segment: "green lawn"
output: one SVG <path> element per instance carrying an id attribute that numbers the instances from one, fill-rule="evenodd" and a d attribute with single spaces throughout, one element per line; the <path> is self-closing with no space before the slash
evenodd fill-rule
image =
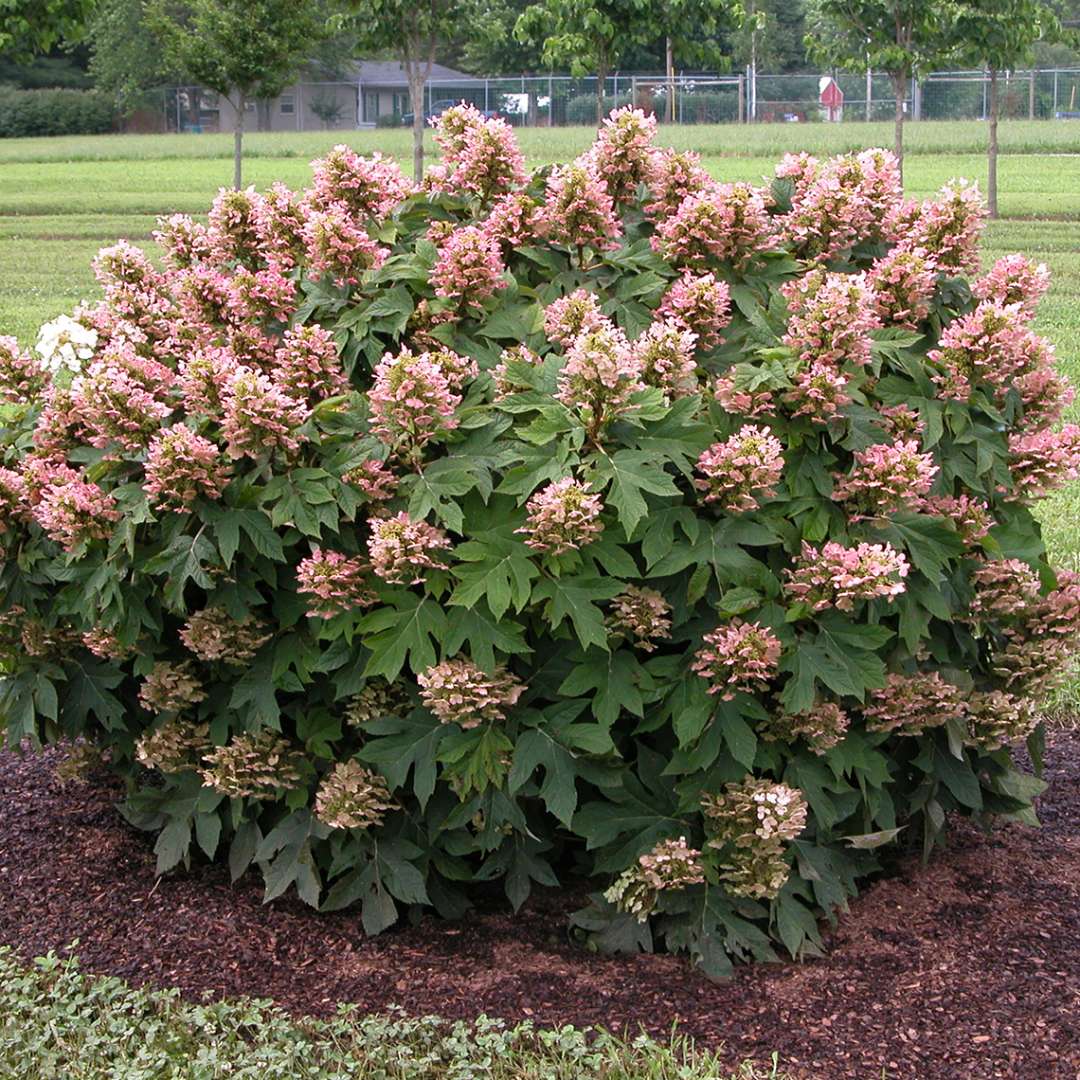
<path id="1" fill-rule="evenodd" d="M 89 262 L 100 247 L 122 236 L 147 245 L 158 214 L 176 211 L 203 214 L 217 189 L 231 180 L 231 135 L 163 135 L 0 140 L 0 333 L 12 333 L 30 344 L 40 323 L 97 294 Z M 1008 251 L 1022 251 L 1049 264 L 1055 282 L 1039 316 L 1038 327 L 1055 341 L 1064 371 L 1080 384 L 1080 154 L 1075 153 L 1080 124 L 1015 121 L 1001 124 L 1000 205 L 1004 219 L 987 227 L 985 247 L 988 260 Z M 712 174 L 723 179 L 762 180 L 785 151 L 804 149 L 823 154 L 892 143 L 891 124 L 664 127 L 659 141 L 698 151 Z M 410 133 L 400 130 L 357 132 L 252 134 L 247 141 L 246 179 L 261 188 L 278 179 L 298 188 L 310 179 L 310 160 L 342 140 L 365 152 L 377 149 L 408 159 Z M 985 178 L 985 125 L 973 122 L 931 122 L 908 125 L 905 179 L 909 195 L 927 196 L 953 177 Z M 1080 485 L 1046 502 L 1041 511 L 1055 559 L 1080 570 Z M 592 128 L 522 129 L 518 134 L 531 166 L 568 159 L 589 144 Z"/>

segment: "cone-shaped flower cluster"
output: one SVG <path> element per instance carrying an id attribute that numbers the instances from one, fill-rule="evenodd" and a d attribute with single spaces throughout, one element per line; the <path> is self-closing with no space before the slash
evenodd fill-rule
<path id="1" fill-rule="evenodd" d="M 689 847 L 684 836 L 674 840 L 661 841 L 648 852 L 640 856 L 636 864 L 620 875 L 604 895 L 606 900 L 625 912 L 634 915 L 638 922 L 645 923 L 655 908 L 661 892 L 679 890 L 705 882 L 704 873 L 700 860 L 701 852 Z"/>
<path id="2" fill-rule="evenodd" d="M 315 799 L 315 818 L 333 829 L 371 829 L 381 824 L 387 812 L 393 809 L 393 803 L 384 778 L 351 759 L 336 763 L 321 781 Z"/>
<path id="3" fill-rule="evenodd" d="M 471 661 L 463 657 L 442 662 L 418 674 L 417 681 L 420 687 L 420 697 L 427 708 L 445 724 L 456 723 L 463 729 L 470 729 L 505 718 L 507 709 L 513 706 L 526 688 L 514 675 L 501 666 L 488 673 Z"/>

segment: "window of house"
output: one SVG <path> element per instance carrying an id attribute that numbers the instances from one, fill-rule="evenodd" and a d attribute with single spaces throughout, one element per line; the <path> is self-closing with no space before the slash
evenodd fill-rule
<path id="1" fill-rule="evenodd" d="M 295 94 L 289 94 L 282 94 L 279 99 L 280 105 L 280 114 L 295 114 Z"/>
<path id="2" fill-rule="evenodd" d="M 379 95 L 377 91 L 365 91 L 364 96 L 364 118 L 366 122 L 373 122 L 377 120 L 379 116 Z"/>

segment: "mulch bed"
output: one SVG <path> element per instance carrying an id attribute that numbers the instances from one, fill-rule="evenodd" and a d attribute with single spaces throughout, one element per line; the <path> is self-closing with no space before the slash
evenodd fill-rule
<path id="1" fill-rule="evenodd" d="M 1060 732 L 1051 737 L 1047 758 L 1051 787 L 1040 803 L 1041 831 L 1010 824 L 985 835 L 969 822 L 956 823 L 950 848 L 925 869 L 912 862 L 902 875 L 877 882 L 858 899 L 831 935 L 826 959 L 742 968 L 730 983 L 714 984 L 673 956 L 599 957 L 576 948 L 566 936 L 565 915 L 580 898 L 551 893 L 535 899 L 517 918 L 498 908 L 453 925 L 433 917 L 369 941 L 352 912 L 320 917 L 293 900 L 262 906 L 260 882 L 251 873 L 234 888 L 218 866 L 156 879 L 149 838 L 128 828 L 113 808 L 117 792 L 107 784 L 61 786 L 53 775 L 61 750 L 22 757 L 0 751 L 0 940 L 28 958 L 79 940 L 77 951 L 86 970 L 123 976 L 133 983 L 178 987 L 185 993 L 268 996 L 295 1013 L 327 1014 L 342 1000 L 376 1012 L 396 1003 L 410 1012 L 469 1018 L 481 1013 L 546 1025 L 569 1023 L 667 1034 L 675 1020 L 683 1032 L 729 1052 L 733 1063 L 747 1056 L 764 1061 L 777 1049 L 787 1070 L 811 1080 L 975 1080 L 1076 1080 L 1080 1075 L 1080 734 Z"/>

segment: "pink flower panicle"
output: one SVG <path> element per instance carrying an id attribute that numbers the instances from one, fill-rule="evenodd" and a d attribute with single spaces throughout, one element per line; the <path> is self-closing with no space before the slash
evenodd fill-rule
<path id="1" fill-rule="evenodd" d="M 873 304 L 875 312 L 882 323 L 915 330 L 928 316 L 936 289 L 936 270 L 924 251 L 917 249 L 894 248 L 872 265 L 866 276 L 866 281 L 873 294 Z"/>
<path id="2" fill-rule="evenodd" d="M 195 351 L 181 361 L 178 376 L 178 381 L 185 409 L 190 414 L 203 415 L 216 418 L 221 416 L 223 408 L 221 393 L 229 379 L 240 366 L 236 357 L 227 348 L 209 347 Z"/>
<path id="3" fill-rule="evenodd" d="M 572 293 L 554 301 L 544 309 L 544 330 L 548 338 L 565 348 L 580 336 L 597 330 L 613 328 L 611 321 L 602 313 L 598 296 L 580 287 Z"/>
<path id="4" fill-rule="evenodd" d="M 152 233 L 153 238 L 164 253 L 166 263 L 174 269 L 186 269 L 197 263 L 209 260 L 212 254 L 212 244 L 206 227 L 196 222 L 189 215 L 177 213 L 171 215 L 159 217 L 157 221 L 158 228 Z"/>
<path id="5" fill-rule="evenodd" d="M 502 248 L 513 250 L 536 242 L 540 237 L 542 229 L 542 204 L 526 192 L 511 192 L 501 197 L 493 206 L 491 212 L 481 225 L 485 233 Z"/>
<path id="6" fill-rule="evenodd" d="M 647 179 L 650 190 L 650 197 L 645 209 L 646 214 L 656 219 L 663 220 L 673 216 L 686 199 L 704 193 L 715 184 L 708 173 L 700 164 L 700 157 L 692 151 L 679 152 L 667 147 L 652 153 Z"/>
<path id="7" fill-rule="evenodd" d="M 862 366 L 869 362 L 871 353 L 870 331 L 880 327 L 881 323 L 874 309 L 874 295 L 864 274 L 849 275 L 817 269 L 783 286 L 782 291 L 788 302 L 790 314 L 783 342 L 795 352 L 803 364 L 829 364 L 835 368 L 845 363 Z"/>
<path id="8" fill-rule="evenodd" d="M 89 444 L 100 449 L 116 445 L 127 451 L 135 452 L 144 448 L 162 423 L 174 411 L 162 381 L 163 375 L 172 381 L 172 373 L 155 362 L 145 360 L 132 351 L 117 351 L 103 355 L 91 363 L 85 375 L 76 379 L 72 386 L 73 405 Z"/>
<path id="9" fill-rule="evenodd" d="M 208 663 L 219 662 L 235 667 L 246 665 L 253 659 L 260 648 L 273 637 L 263 623 L 250 614 L 240 619 L 233 618 L 220 608 L 208 607 L 192 614 L 187 620 L 178 635 L 183 645 L 200 660 Z"/>
<path id="10" fill-rule="evenodd" d="M 613 328 L 603 328 L 579 335 L 570 346 L 563 366 L 558 375 L 555 398 L 568 407 L 583 412 L 592 427 L 599 429 L 609 423 L 629 405 L 632 395 L 644 389 L 640 359 L 621 331 Z"/>
<path id="11" fill-rule="evenodd" d="M 916 440 L 876 444 L 854 454 L 854 466 L 850 473 L 838 477 L 832 498 L 847 503 L 853 520 L 884 515 L 903 508 L 916 509 L 921 506 L 939 471 L 931 453 L 920 453 Z"/>
<path id="12" fill-rule="evenodd" d="M 587 546 L 601 534 L 604 526 L 600 519 L 603 503 L 600 494 L 590 493 L 584 484 L 569 476 L 551 483 L 531 496 L 526 505 L 527 517 L 525 525 L 515 531 L 526 536 L 525 542 L 532 550 L 557 556 Z"/>
<path id="13" fill-rule="evenodd" d="M 604 893 L 604 898 L 619 910 L 634 916 L 639 923 L 646 923 L 656 907 L 662 893 L 668 891 L 678 891 L 704 882 L 705 878 L 700 859 L 701 852 L 688 846 L 685 836 L 658 842 L 649 852 L 640 856 L 637 862 L 622 873 Z"/>
<path id="14" fill-rule="evenodd" d="M 218 263 L 246 262 L 255 261 L 262 251 L 256 224 L 261 197 L 252 186 L 245 189 L 220 188 L 208 214 L 208 236 L 211 248 L 211 258 Z"/>
<path id="15" fill-rule="evenodd" d="M 647 183 L 652 174 L 654 153 L 652 143 L 656 133 L 657 123 L 655 116 L 647 115 L 642 110 L 628 106 L 613 110 L 603 121 L 596 139 L 587 156 L 593 167 L 606 184 L 609 192 L 616 203 L 630 203 L 635 199 L 639 185 Z"/>
<path id="16" fill-rule="evenodd" d="M 439 249 L 437 259 L 430 278 L 437 296 L 454 301 L 461 308 L 482 308 L 484 302 L 498 290 L 506 287 L 505 268 L 498 242 L 480 226 L 461 226 L 452 231 Z"/>
<path id="17" fill-rule="evenodd" d="M 220 498 L 228 479 L 228 467 L 222 460 L 219 447 L 210 440 L 196 433 L 184 423 L 178 423 L 155 434 L 149 444 L 147 451 L 144 488 L 152 504 L 178 513 L 190 509 L 192 503 L 200 497 L 214 500 Z"/>
<path id="18" fill-rule="evenodd" d="M 773 712 L 765 722 L 755 730 L 764 740 L 792 744 L 801 738 L 814 754 L 821 756 L 843 741 L 850 724 L 849 715 L 835 702 L 817 701 L 809 710 L 798 713 Z"/>
<path id="19" fill-rule="evenodd" d="M 548 180 L 546 196 L 542 217 L 542 229 L 551 242 L 579 249 L 589 247 L 596 251 L 612 250 L 618 247 L 622 230 L 612 198 L 605 183 L 589 165 L 577 162 L 556 169 Z"/>
<path id="20" fill-rule="evenodd" d="M 434 136 L 442 155 L 442 171 L 436 174 L 436 184 L 439 189 L 474 197 L 485 203 L 505 195 L 525 183 L 527 177 L 523 158 L 512 127 L 501 118 L 486 118 L 473 105 L 464 103 L 446 110 L 433 120 Z"/>
<path id="21" fill-rule="evenodd" d="M 274 380 L 291 398 L 313 405 L 324 399 L 349 393 L 350 385 L 342 366 L 333 334 L 320 326 L 313 325 L 297 326 L 285 331 L 276 353 Z"/>
<path id="22" fill-rule="evenodd" d="M 57 481 L 45 487 L 32 511 L 35 520 L 49 538 L 61 545 L 65 551 L 72 552 L 83 544 L 107 538 L 112 534 L 114 523 L 121 517 L 112 496 L 80 474 L 71 475 L 71 470 L 59 470 Z"/>
<path id="23" fill-rule="evenodd" d="M 426 568 L 436 568 L 442 566 L 437 554 L 450 548 L 452 543 L 443 531 L 423 521 L 413 521 L 405 511 L 391 517 L 370 520 L 371 531 L 368 541 L 368 548 L 372 570 L 376 576 L 390 583 L 412 585 L 424 583 L 425 577 L 422 571 Z"/>
<path id="24" fill-rule="evenodd" d="M 634 646 L 645 652 L 655 651 L 657 641 L 670 639 L 671 623 L 671 606 L 658 591 L 647 587 L 628 585 L 612 602 L 607 622 L 612 632 L 631 641 Z"/>
<path id="25" fill-rule="evenodd" d="M 663 393 L 665 402 L 695 394 L 700 390 L 695 356 L 697 340 L 696 334 L 672 321 L 654 321 L 631 345 L 644 385 L 659 388 Z"/>
<path id="26" fill-rule="evenodd" d="M 1026 315 L 1031 316 L 1035 314 L 1040 301 L 1050 287 L 1050 272 L 1044 263 L 1035 264 L 1021 254 L 1010 254 L 997 259 L 988 273 L 974 283 L 971 291 L 979 300 L 988 300 L 1004 306 L 1018 304 Z"/>
<path id="27" fill-rule="evenodd" d="M 47 379 L 32 355 L 28 350 L 23 350 L 14 336 L 0 336 L 0 398 L 16 404 L 26 404 L 37 399 L 46 386 Z"/>
<path id="28" fill-rule="evenodd" d="M 972 574 L 973 596 L 970 609 L 972 616 L 994 620 L 1029 619 L 1037 609 L 1041 599 L 1041 580 L 1037 572 L 1027 563 L 1018 559 L 1001 559 L 983 562 Z"/>
<path id="29" fill-rule="evenodd" d="M 305 222 L 303 236 L 310 269 L 317 274 L 327 276 L 340 285 L 356 285 L 366 271 L 380 268 L 389 253 L 387 249 L 380 246 L 356 220 L 345 205 L 334 203 L 323 209 L 309 211 Z"/>
<path id="30" fill-rule="evenodd" d="M 368 567 L 361 558 L 347 556 L 340 552 L 324 550 L 315 545 L 310 556 L 301 561 L 297 567 L 297 592 L 309 598 L 308 617 L 328 619 L 345 612 L 369 606 L 378 602 L 378 597 L 367 582 Z"/>
<path id="31" fill-rule="evenodd" d="M 730 290 L 726 283 L 717 279 L 712 273 L 695 274 L 691 271 L 685 271 L 667 290 L 656 313 L 657 318 L 671 322 L 698 335 L 698 346 L 707 351 L 715 348 L 724 341 L 718 332 L 731 322 Z"/>
<path id="32" fill-rule="evenodd" d="M 297 304 L 297 285 L 291 278 L 284 276 L 277 265 L 257 270 L 239 267 L 235 270 L 229 282 L 227 304 L 233 321 L 240 323 L 247 321 L 259 323 L 266 322 L 287 323 L 295 312 Z"/>
<path id="33" fill-rule="evenodd" d="M 370 157 L 362 157 L 346 145 L 338 144 L 325 157 L 312 161 L 313 179 L 309 198 L 317 209 L 326 209 L 332 206 L 342 206 L 353 219 L 384 219 L 415 191 L 414 185 L 405 177 L 396 161 L 377 152 Z"/>
<path id="34" fill-rule="evenodd" d="M 795 374 L 793 388 L 784 395 L 784 402 L 792 410 L 791 417 L 806 416 L 814 423 L 825 424 L 836 416 L 840 408 L 851 403 L 852 399 L 846 390 L 849 379 L 828 362 L 815 361 Z"/>
<path id="35" fill-rule="evenodd" d="M 423 671 L 417 677 L 421 699 L 426 707 L 444 724 L 456 723 L 463 729 L 468 730 L 504 719 L 508 709 L 514 706 L 526 688 L 519 679 L 503 667 L 497 667 L 489 674 L 471 661 L 462 657 L 442 662 Z"/>
<path id="36" fill-rule="evenodd" d="M 737 691 L 750 693 L 765 689 L 777 672 L 782 644 L 771 630 L 756 623 L 748 623 L 736 618 L 730 623 L 705 634 L 703 638 L 704 647 L 697 651 L 691 670 L 711 683 L 707 693 L 720 695 L 722 700 L 732 700 Z"/>
<path id="37" fill-rule="evenodd" d="M 737 269 L 743 268 L 761 254 L 776 249 L 778 238 L 768 213 L 763 193 L 749 184 L 735 183 L 715 186 L 685 200 L 674 215 L 660 222 L 651 242 L 654 248 L 678 267 L 705 268 L 714 263 L 729 263 Z"/>
<path id="38" fill-rule="evenodd" d="M 1022 376 L 1052 365 L 1052 359 L 1045 342 L 1030 330 L 1020 305 L 1003 306 L 993 301 L 983 301 L 974 310 L 955 319 L 941 333 L 937 347 L 929 351 L 928 360 L 939 370 L 933 377 L 942 398 L 966 401 L 979 383 L 986 383 L 999 398 Z"/>
<path id="39" fill-rule="evenodd" d="M 266 375 L 247 367 L 238 367 L 227 380 L 221 392 L 223 412 L 220 431 L 226 443 L 226 454 L 235 459 L 245 456 L 260 457 L 278 450 L 288 453 L 295 452 L 306 438 L 297 431 L 307 420 L 308 412 L 304 404 L 284 392 Z"/>
<path id="40" fill-rule="evenodd" d="M 1080 426 L 1069 424 L 1057 431 L 1046 430 L 1028 434 L 1010 435 L 1008 442 L 1008 460 L 1013 486 L 1007 497 L 1014 500 L 1032 501 L 1040 498 L 1080 476 Z"/>
<path id="41" fill-rule="evenodd" d="M 952 719 L 962 717 L 965 710 L 963 695 L 958 687 L 948 682 L 936 671 L 907 675 L 891 673 L 887 676 L 885 687 L 871 692 L 863 710 L 868 730 L 914 736 L 922 734 L 926 729 L 943 725 Z"/>
<path id="42" fill-rule="evenodd" d="M 947 495 L 928 496 L 924 501 L 923 512 L 938 515 L 945 518 L 955 526 L 957 532 L 967 547 L 974 548 L 989 535 L 990 530 L 995 523 L 988 503 L 965 494 L 959 496 Z"/>
<path id="43" fill-rule="evenodd" d="M 462 398 L 452 388 L 451 378 L 431 353 L 414 354 L 406 348 L 395 356 L 387 352 L 375 368 L 373 385 L 368 392 L 374 434 L 392 447 L 402 443 L 419 447 L 455 428 L 458 424 L 455 411 Z"/>
<path id="44" fill-rule="evenodd" d="M 879 240 L 889 211 L 902 198 L 897 159 L 888 151 L 873 148 L 856 155 L 841 155 L 824 162 L 787 158 L 782 165 L 783 173 L 796 182 L 791 211 L 783 219 L 784 230 L 798 254 L 804 258 L 829 259 L 865 240 Z"/>
<path id="45" fill-rule="evenodd" d="M 342 476 L 343 481 L 359 488 L 370 502 L 390 501 L 395 495 L 400 482 L 399 477 L 384 463 L 376 459 L 369 459 L 345 472 Z"/>
<path id="46" fill-rule="evenodd" d="M 905 581 L 910 569 L 907 558 L 887 544 L 861 543 L 851 549 L 833 540 L 818 549 L 804 541 L 793 569 L 786 570 L 785 591 L 792 601 L 807 605 L 813 613 L 833 608 L 850 612 L 857 602 L 882 598 L 890 602 L 905 591 Z"/>
<path id="47" fill-rule="evenodd" d="M 719 503 L 721 508 L 733 512 L 746 512 L 759 508 L 759 499 L 775 496 L 775 486 L 781 478 L 784 464 L 783 445 L 767 428 L 746 425 L 725 441 L 713 444 L 699 457 L 696 468 L 703 477 L 694 480 L 695 487 L 704 493 L 704 503 Z"/>
<path id="48" fill-rule="evenodd" d="M 254 209 L 254 226 L 267 263 L 282 272 L 287 272 L 303 262 L 305 253 L 304 227 L 306 219 L 305 209 L 299 196 L 284 184 L 279 181 L 274 182 Z"/>
<path id="49" fill-rule="evenodd" d="M 899 246 L 912 250 L 921 249 L 925 251 L 937 267 L 955 274 L 977 272 L 979 264 L 978 246 L 986 211 L 977 187 L 964 181 L 954 181 L 942 188 L 938 198 L 924 201 L 898 240 Z"/>

